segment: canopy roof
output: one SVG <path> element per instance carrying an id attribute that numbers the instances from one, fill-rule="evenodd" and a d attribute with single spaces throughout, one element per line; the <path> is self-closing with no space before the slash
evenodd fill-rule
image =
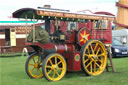
<path id="1" fill-rule="evenodd" d="M 14 12 L 13 13 L 13 17 L 16 18 L 25 18 L 27 16 L 28 19 L 33 19 L 33 14 L 34 16 L 34 18 L 37 19 L 44 19 L 44 16 L 49 16 L 51 18 L 56 18 L 65 19 L 69 18 L 76 19 L 84 19 L 99 20 L 112 20 L 112 21 L 116 18 L 113 16 L 108 15 L 94 14 L 83 14 L 73 13 L 67 12 L 53 11 L 46 9 L 48 10 L 41 9 L 27 8 L 23 8 L 18 10 Z"/>
<path id="2" fill-rule="evenodd" d="M 35 15 L 35 19 L 40 19 L 42 17 L 38 16 L 37 17 L 36 9 L 30 8 L 23 8 L 19 9 L 16 11 L 12 13 L 14 14 L 12 14 L 14 18 L 25 18 L 27 16 L 28 19 L 33 19 L 33 15 Z"/>

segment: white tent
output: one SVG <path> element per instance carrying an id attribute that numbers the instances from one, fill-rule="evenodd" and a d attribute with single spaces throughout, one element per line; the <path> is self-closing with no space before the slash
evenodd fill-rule
<path id="1" fill-rule="evenodd" d="M 125 45 L 128 46 L 128 29 L 123 29 L 119 30 L 113 30 L 112 33 L 112 37 L 117 39 L 121 41 L 122 43 L 125 42 L 124 46 Z"/>

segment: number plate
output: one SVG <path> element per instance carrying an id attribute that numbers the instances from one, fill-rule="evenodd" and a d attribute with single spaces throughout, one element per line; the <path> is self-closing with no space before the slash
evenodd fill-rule
<path id="1" fill-rule="evenodd" d="M 127 52 L 122 52 L 122 54 L 127 54 Z"/>

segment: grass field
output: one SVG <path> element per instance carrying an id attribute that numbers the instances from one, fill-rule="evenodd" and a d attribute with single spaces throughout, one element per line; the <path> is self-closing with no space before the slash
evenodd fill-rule
<path id="1" fill-rule="evenodd" d="M 115 66 L 116 70 L 116 72 L 114 73 L 110 71 L 111 72 L 105 72 L 102 74 L 98 76 L 86 76 L 82 71 L 78 72 L 67 73 L 63 79 L 59 81 L 55 82 L 48 82 L 45 78 L 35 79 L 30 79 L 25 72 L 25 62 L 27 58 L 28 57 L 0 57 L 0 85 L 128 85 L 128 57 L 124 58 L 117 58 L 113 59 L 113 62 Z"/>

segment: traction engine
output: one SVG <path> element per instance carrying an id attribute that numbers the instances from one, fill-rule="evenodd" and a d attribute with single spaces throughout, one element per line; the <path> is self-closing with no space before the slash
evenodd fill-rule
<path id="1" fill-rule="evenodd" d="M 106 35 L 102 35 L 102 34 L 107 32 L 111 35 L 111 26 L 110 21 L 114 19 L 113 17 L 109 16 L 98 16 L 91 15 L 77 14 L 61 12 L 46 11 L 42 10 L 34 9 L 26 8 L 28 9 L 21 9 L 13 13 L 13 17 L 19 18 L 25 18 L 26 15 L 29 15 L 27 18 L 44 19 L 45 21 L 45 28 L 46 30 L 49 34 L 49 42 L 44 44 L 36 42 L 26 42 L 26 45 L 32 47 L 34 50 L 34 52 L 30 54 L 30 55 L 27 60 L 25 66 L 26 72 L 30 78 L 40 78 L 44 76 L 47 80 L 52 81 L 57 81 L 63 78 L 67 71 L 80 71 L 81 69 L 89 76 L 95 76 L 101 74 L 105 69 L 107 61 L 107 52 L 105 46 L 106 42 L 110 42 L 107 44 L 111 44 L 111 37 L 107 37 Z M 51 29 L 51 20 L 58 20 L 66 22 L 73 21 L 71 22 L 76 22 L 75 27 L 75 29 L 68 30 L 64 31 L 63 30 L 61 26 L 55 25 L 55 30 L 52 34 L 50 33 Z M 107 29 L 102 29 L 96 24 L 103 21 L 102 20 L 106 21 L 108 25 L 107 24 Z M 79 24 L 80 20 L 81 22 L 87 24 L 82 27 L 80 27 L 81 25 Z M 94 29 L 95 27 L 99 28 L 101 29 Z M 104 30 L 108 31 L 104 32 Z"/>

